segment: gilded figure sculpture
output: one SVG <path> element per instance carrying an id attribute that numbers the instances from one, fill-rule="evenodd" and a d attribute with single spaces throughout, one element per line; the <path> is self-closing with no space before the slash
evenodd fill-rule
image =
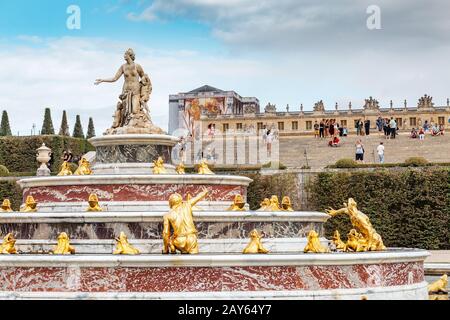
<path id="1" fill-rule="evenodd" d="M 229 211 L 246 211 L 245 206 L 246 202 L 244 200 L 242 195 L 238 194 L 236 196 L 235 194 L 234 200 L 230 207 L 226 210 Z"/>
<path id="2" fill-rule="evenodd" d="M 135 54 L 132 49 L 128 49 L 124 55 L 125 63 L 120 67 L 115 76 L 109 79 L 96 79 L 95 85 L 105 82 L 112 83 L 117 81 L 124 75 L 124 83 L 122 91 L 119 97 L 112 127 L 105 132 L 107 134 L 163 134 L 164 130 L 152 124 L 148 104 L 152 90 L 152 84 L 150 78 L 139 64 L 135 63 Z"/>
<path id="3" fill-rule="evenodd" d="M 201 209 L 195 205 L 193 206 L 192 207 L 192 211 L 202 211 L 202 209 Z M 186 201 L 190 201 L 192 198 L 191 194 L 189 193 L 187 193 L 186 196 Z"/>
<path id="4" fill-rule="evenodd" d="M 153 174 L 165 174 L 167 172 L 164 166 L 164 162 L 162 158 L 163 157 L 158 157 L 158 159 L 154 161 L 153 160 L 154 165 L 153 170 Z"/>
<path id="5" fill-rule="evenodd" d="M 185 167 L 183 163 L 181 162 L 177 165 L 176 169 L 176 173 L 179 174 L 185 174 Z"/>
<path id="6" fill-rule="evenodd" d="M 351 229 L 347 236 L 347 243 L 346 243 L 344 251 L 349 252 L 361 252 L 366 251 L 365 248 L 365 240 L 361 234 L 356 231 L 356 229 Z"/>
<path id="7" fill-rule="evenodd" d="M 119 238 L 115 238 L 115 239 L 117 243 L 116 248 L 113 252 L 113 254 L 117 255 L 118 254 L 133 255 L 140 254 L 140 251 L 132 246 L 128 241 L 126 234 L 124 232 L 120 232 Z"/>
<path id="8" fill-rule="evenodd" d="M 68 233 L 63 232 L 58 235 L 57 241 L 57 245 L 56 246 L 51 253 L 51 254 L 62 255 L 75 254 L 75 250 L 73 246 L 70 245 L 70 240 L 67 234 Z"/>
<path id="9" fill-rule="evenodd" d="M 74 173 L 74 175 L 90 175 L 92 174 L 92 170 L 90 168 L 90 164 L 88 160 L 83 157 L 79 162 L 79 166 L 78 167 Z"/>
<path id="10" fill-rule="evenodd" d="M 292 212 L 295 210 L 293 210 L 290 198 L 288 196 L 284 196 L 282 200 L 281 209 L 283 211 L 287 211 Z"/>
<path id="11" fill-rule="evenodd" d="M 445 274 L 441 276 L 440 279 L 436 281 L 429 285 L 428 286 L 428 292 L 431 293 L 448 293 L 447 289 L 448 283 L 448 278 L 447 274 Z"/>
<path id="12" fill-rule="evenodd" d="M 353 226 L 362 236 L 362 241 L 359 242 L 362 244 L 362 251 L 378 251 L 385 250 L 386 248 L 380 235 L 376 231 L 373 227 L 368 217 L 363 213 L 357 209 L 357 204 L 355 200 L 349 197 L 348 203 L 344 203 L 344 208 L 337 210 L 330 208 L 325 212 L 332 217 L 337 215 L 344 214 L 348 215 Z"/>
<path id="13" fill-rule="evenodd" d="M 330 252 L 328 248 L 322 245 L 320 242 L 318 233 L 314 230 L 311 230 L 308 234 L 307 239 L 307 243 L 304 249 L 304 253 L 325 253 Z"/>
<path id="14" fill-rule="evenodd" d="M 0 247 L 0 254 L 16 254 L 17 252 L 16 248 L 15 247 L 16 240 L 13 235 L 12 233 L 8 233 L 3 239 L 3 241 Z"/>
<path id="15" fill-rule="evenodd" d="M 88 201 L 89 205 L 86 210 L 88 212 L 99 212 L 103 211 L 103 210 L 99 204 L 99 202 L 98 198 L 96 194 L 90 194 Z"/>
<path id="16" fill-rule="evenodd" d="M 192 198 L 184 202 L 181 195 L 177 193 L 173 194 L 169 197 L 169 203 L 170 211 L 163 218 L 163 253 L 176 253 L 177 250 L 183 253 L 194 254 L 198 253 L 197 230 L 194 223 L 192 209 L 194 205 L 206 197 L 208 193 L 208 189 L 205 189 L 193 198 Z"/>
<path id="17" fill-rule="evenodd" d="M 256 229 L 255 229 L 250 232 L 250 241 L 249 243 L 243 251 L 244 254 L 255 254 L 260 253 L 264 254 L 269 252 L 268 250 L 264 248 L 261 242 L 262 237 Z"/>
<path id="18" fill-rule="evenodd" d="M 270 199 L 266 198 L 264 198 L 264 199 L 260 204 L 260 208 L 256 210 L 259 211 L 266 211 L 266 210 L 270 205 Z"/>
<path id="19" fill-rule="evenodd" d="M 341 240 L 339 231 L 337 230 L 335 230 L 335 231 L 332 238 L 332 242 L 334 245 L 336 249 L 336 250 L 341 251 L 345 251 L 346 247 L 346 244 Z"/>
<path id="20" fill-rule="evenodd" d="M 64 161 L 61 166 L 60 173 L 59 171 L 58 176 L 68 176 L 73 174 L 70 168 L 70 166 L 68 162 L 66 161 Z"/>
<path id="21" fill-rule="evenodd" d="M 268 207 L 267 207 L 265 211 L 281 211 L 281 209 L 278 198 L 276 195 L 272 195 L 270 199 L 270 203 Z"/>
<path id="22" fill-rule="evenodd" d="M 198 170 L 198 174 L 205 175 L 211 175 L 215 173 L 211 171 L 206 160 L 204 159 L 202 159 L 199 165 Z"/>
<path id="23" fill-rule="evenodd" d="M 11 204 L 9 199 L 4 199 L 1 206 L 0 212 L 13 212 L 12 207 L 11 209 Z"/>
<path id="24" fill-rule="evenodd" d="M 27 196 L 25 203 L 21 209 L 20 208 L 20 212 L 37 212 L 37 203 L 34 199 L 33 196 L 29 195 L 31 196 Z"/>

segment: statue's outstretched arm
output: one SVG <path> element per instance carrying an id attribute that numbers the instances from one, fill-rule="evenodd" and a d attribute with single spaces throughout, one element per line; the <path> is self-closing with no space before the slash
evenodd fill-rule
<path id="1" fill-rule="evenodd" d="M 205 198 L 208 193 L 208 191 L 206 188 L 196 196 L 192 198 L 189 200 L 188 201 L 191 206 L 193 206 L 200 201 Z"/>
<path id="2" fill-rule="evenodd" d="M 164 217 L 163 224 L 163 253 L 167 253 L 169 252 L 170 234 L 170 223 L 167 217 Z"/>
<path id="3" fill-rule="evenodd" d="M 335 210 L 331 208 L 329 210 L 328 208 L 325 212 L 329 215 L 333 217 L 340 214 L 346 214 L 348 213 L 348 209 L 347 208 L 343 208 L 336 210 Z"/>
<path id="4" fill-rule="evenodd" d="M 109 79 L 96 79 L 95 83 L 93 84 L 97 85 L 103 82 L 107 82 L 109 83 L 116 82 L 123 74 L 123 69 L 124 68 L 120 67 L 116 74 L 113 78 Z"/>

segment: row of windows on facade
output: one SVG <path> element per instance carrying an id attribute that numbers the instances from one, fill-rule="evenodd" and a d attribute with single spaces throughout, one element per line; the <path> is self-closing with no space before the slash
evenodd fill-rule
<path id="1" fill-rule="evenodd" d="M 409 117 L 409 126 L 413 127 L 417 126 L 417 117 Z M 313 130 L 313 121 L 305 121 L 305 130 Z M 299 129 L 298 121 L 291 121 L 291 130 L 295 131 Z M 278 122 L 278 131 L 285 131 L 285 122 L 280 121 L 282 122 Z M 402 128 L 404 124 L 403 122 L 403 118 L 396 118 L 397 125 Z M 445 117 L 438 117 L 438 125 L 445 125 Z M 264 126 L 263 122 L 257 122 L 257 130 L 263 130 Z M 347 120 L 340 120 L 340 127 L 347 127 Z M 243 123 L 236 123 L 236 130 L 243 130 Z M 229 124 L 224 122 L 223 127 L 223 131 L 225 132 L 229 130 Z M 357 122 L 360 120 L 354 120 L 354 126 L 356 129 Z"/>

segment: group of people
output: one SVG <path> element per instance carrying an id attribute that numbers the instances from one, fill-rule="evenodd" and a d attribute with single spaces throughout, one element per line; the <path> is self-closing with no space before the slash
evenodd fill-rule
<path id="1" fill-rule="evenodd" d="M 370 133 L 370 120 L 365 120 L 364 122 L 360 119 L 355 122 L 356 134 L 360 136 L 369 135 Z"/>
<path id="2" fill-rule="evenodd" d="M 355 160 L 362 163 L 364 160 L 365 149 L 361 139 L 358 139 L 355 145 Z M 378 157 L 379 163 L 384 163 L 384 154 L 385 148 L 383 142 L 380 142 L 376 149 Z"/>
<path id="3" fill-rule="evenodd" d="M 397 122 L 392 116 L 389 120 L 389 118 L 384 118 L 378 117 L 377 121 L 376 122 L 377 127 L 380 132 L 383 131 L 386 139 L 395 139 L 397 134 L 397 132 L 399 129 L 397 123 Z"/>
<path id="4" fill-rule="evenodd" d="M 424 140 L 426 132 L 429 131 L 423 127 L 418 128 L 420 129 L 412 128 L 410 134 L 410 138 L 414 138 L 413 139 L 417 138 L 420 140 Z M 444 125 L 442 125 L 432 124 L 430 132 L 431 136 L 437 136 L 444 135 L 445 129 Z"/>
<path id="5" fill-rule="evenodd" d="M 322 119 L 319 124 L 316 120 L 314 126 L 314 134 L 315 138 L 324 138 L 331 137 L 331 139 L 339 135 L 340 136 L 347 136 L 348 132 L 347 128 L 345 127 L 340 126 L 336 119 Z"/>

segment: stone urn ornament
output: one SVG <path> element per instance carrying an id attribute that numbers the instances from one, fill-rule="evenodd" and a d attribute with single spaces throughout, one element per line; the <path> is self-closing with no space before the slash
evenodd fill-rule
<path id="1" fill-rule="evenodd" d="M 51 158 L 51 149 L 46 146 L 44 142 L 41 147 L 36 150 L 37 152 L 36 157 L 37 161 L 41 163 L 40 167 L 37 170 L 37 176 L 49 176 L 51 175 L 50 170 L 47 165 L 47 164 Z"/>

